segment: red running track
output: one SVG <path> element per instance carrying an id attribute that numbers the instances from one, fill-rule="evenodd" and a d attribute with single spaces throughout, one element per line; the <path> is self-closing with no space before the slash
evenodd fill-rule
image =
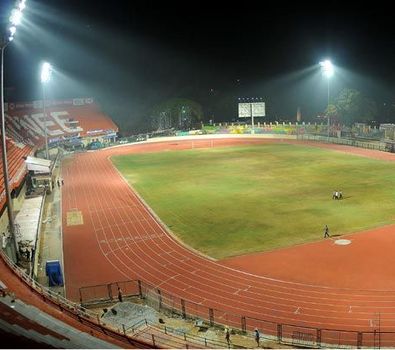
<path id="1" fill-rule="evenodd" d="M 68 299 L 79 300 L 79 287 L 135 279 L 141 279 L 166 292 L 207 307 L 239 315 L 281 323 L 329 329 L 372 331 L 377 328 L 377 317 L 380 313 L 380 331 L 395 331 L 395 282 L 392 278 L 395 274 L 395 260 L 392 256 L 392 247 L 395 242 L 394 227 L 389 226 L 378 230 L 352 235 L 352 245 L 335 248 L 332 240 L 219 262 L 208 259 L 187 248 L 164 229 L 113 167 L 108 157 L 117 154 L 186 149 L 196 147 L 224 146 L 238 144 L 277 142 L 272 140 L 253 139 L 216 139 L 212 140 L 177 141 L 135 145 L 79 154 L 63 162 L 62 175 L 65 180 L 62 196 L 63 213 L 64 259 L 67 293 Z M 347 146 L 311 144 L 320 147 L 328 147 L 342 151 L 383 159 L 395 160 L 394 154 L 357 149 Z M 66 212 L 76 208 L 83 213 L 84 225 L 66 226 Z"/>

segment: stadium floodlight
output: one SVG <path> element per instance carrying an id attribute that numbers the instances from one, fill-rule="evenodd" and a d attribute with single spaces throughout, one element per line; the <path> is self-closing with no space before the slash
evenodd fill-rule
<path id="1" fill-rule="evenodd" d="M 9 31 L 10 35 L 6 38 L 0 36 L 0 92 L 1 124 L 1 145 L 2 155 L 3 175 L 6 198 L 6 203 L 11 237 L 15 251 L 16 262 L 18 262 L 20 258 L 20 254 L 16 238 L 14 217 L 13 210 L 13 204 L 11 198 L 10 183 L 9 179 L 8 164 L 6 142 L 5 118 L 4 109 L 4 55 L 5 49 L 10 42 L 13 41 L 17 26 L 22 22 L 22 13 L 26 6 L 26 0 L 21 0 L 16 3 L 16 7 L 11 12 L 9 19 L 10 23 Z"/>
<path id="2" fill-rule="evenodd" d="M 48 62 L 44 62 L 42 65 L 41 72 L 41 81 L 42 83 L 46 83 L 50 81 L 52 70 L 52 66 Z"/>
<path id="3" fill-rule="evenodd" d="M 21 0 L 18 6 L 20 11 L 23 11 L 26 6 L 26 0 L 22 0 L 22 2 Z"/>
<path id="4" fill-rule="evenodd" d="M 42 86 L 43 104 L 44 127 L 45 139 L 46 159 L 49 159 L 48 141 L 47 132 L 46 114 L 45 105 L 45 84 L 49 82 L 51 78 L 52 68 L 51 64 L 47 63 L 49 62 L 45 62 L 42 64 L 41 71 L 41 82 Z"/>
<path id="5" fill-rule="evenodd" d="M 334 73 L 334 69 L 333 65 L 331 61 L 327 59 L 328 60 L 321 61 L 320 64 L 322 71 L 323 75 L 328 78 L 332 77 Z"/>
<path id="6" fill-rule="evenodd" d="M 322 74 L 326 77 L 327 81 L 327 135 L 329 140 L 330 132 L 330 118 L 328 109 L 329 105 L 330 97 L 330 79 L 334 74 L 334 67 L 332 63 L 329 59 L 320 62 L 321 70 Z"/>
<path id="7" fill-rule="evenodd" d="M 11 24 L 16 26 L 20 24 L 22 19 L 22 11 L 19 9 L 13 9 L 11 13 L 11 15 L 9 19 Z"/>

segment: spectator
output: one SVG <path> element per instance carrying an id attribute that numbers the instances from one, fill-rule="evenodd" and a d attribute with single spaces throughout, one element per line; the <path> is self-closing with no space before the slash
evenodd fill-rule
<path id="1" fill-rule="evenodd" d="M 118 298 L 119 302 L 123 302 L 123 298 L 122 291 L 119 286 L 118 288 Z"/>
<path id="2" fill-rule="evenodd" d="M 254 330 L 254 334 L 255 340 L 257 344 L 258 348 L 260 344 L 260 334 L 258 329 L 256 327 Z"/>
<path id="3" fill-rule="evenodd" d="M 230 339 L 230 331 L 227 325 L 225 328 L 225 339 L 228 345 L 229 346 L 231 342 Z"/>

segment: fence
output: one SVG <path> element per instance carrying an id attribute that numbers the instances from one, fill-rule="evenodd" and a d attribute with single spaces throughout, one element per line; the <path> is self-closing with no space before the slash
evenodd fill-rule
<path id="1" fill-rule="evenodd" d="M 76 320 L 81 324 L 123 343 L 128 343 L 131 347 L 138 348 L 173 348 L 178 347 L 183 348 L 196 347 L 196 343 L 192 342 L 192 338 L 178 339 L 174 339 L 161 330 L 156 330 L 156 332 L 145 332 L 137 337 L 133 335 L 129 335 L 124 329 L 115 329 L 103 322 L 98 314 L 93 312 L 82 306 L 67 299 L 36 282 L 13 262 L 1 249 L 0 251 L 0 257 L 8 267 L 20 280 L 26 284 L 31 291 L 37 294 L 47 303 Z M 131 281 L 126 281 L 123 285 L 121 281 L 110 289 L 112 293 L 117 285 L 123 286 L 127 292 Z"/>
<path id="2" fill-rule="evenodd" d="M 300 134 L 296 136 L 298 140 L 316 141 L 337 144 L 345 145 L 369 149 L 381 151 L 388 151 L 387 147 L 386 147 L 385 143 L 381 142 L 371 142 L 363 141 L 352 139 L 348 139 L 332 137 L 328 137 L 316 135 L 306 134 Z"/>
<path id="3" fill-rule="evenodd" d="M 252 334 L 255 327 L 261 331 L 261 338 L 292 346 L 322 348 L 359 348 L 366 347 L 370 348 L 395 347 L 395 332 L 382 332 L 379 328 L 366 331 L 356 331 L 336 329 L 329 329 L 312 327 L 283 323 L 244 316 L 198 304 L 168 293 L 147 283 L 140 280 L 135 280 L 127 282 L 136 286 L 130 290 L 139 291 L 135 295 L 145 299 L 146 304 L 158 311 L 174 316 L 180 316 L 185 319 L 194 319 L 201 320 L 210 327 L 216 326 L 222 328 L 226 325 L 243 334 Z M 97 290 L 110 291 L 117 285 L 125 282 L 117 282 L 103 286 L 83 287 L 84 295 L 90 295 L 87 300 L 81 300 L 82 305 L 88 305 L 93 302 L 92 296 L 97 294 Z M 111 301 L 113 297 L 110 292 L 106 295 L 102 294 L 100 299 Z M 93 291 L 88 293 L 89 289 Z"/>

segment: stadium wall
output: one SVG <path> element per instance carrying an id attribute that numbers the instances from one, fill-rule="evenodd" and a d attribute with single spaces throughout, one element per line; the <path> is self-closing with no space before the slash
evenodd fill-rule
<path id="1" fill-rule="evenodd" d="M 26 190 L 26 181 L 23 181 L 18 190 L 18 191 L 13 192 L 17 194 L 17 196 L 11 199 L 12 201 L 14 212 L 20 210 L 21 207 L 25 198 Z M 0 226 L 0 233 L 7 232 L 7 227 L 9 223 L 8 219 L 7 208 L 5 204 L 1 209 Z"/>

